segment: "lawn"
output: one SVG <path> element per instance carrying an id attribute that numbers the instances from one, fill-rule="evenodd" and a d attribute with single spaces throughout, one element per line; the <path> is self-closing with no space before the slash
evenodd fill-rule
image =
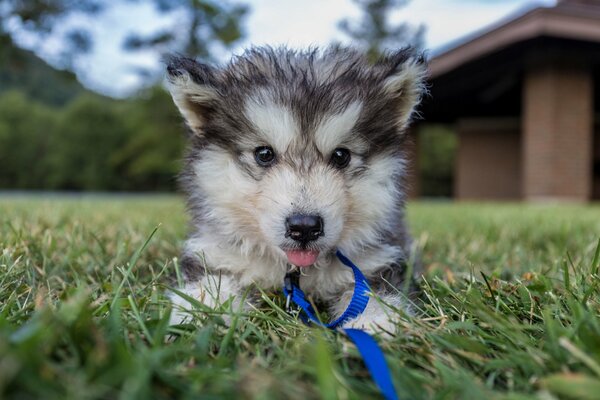
<path id="1" fill-rule="evenodd" d="M 0 398 L 86 399 L 91 398 L 217 398 L 354 399 L 377 398 L 378 394 L 354 348 L 345 338 L 320 329 L 305 327 L 282 311 L 282 299 L 275 293 L 264 293 L 265 307 L 244 315 L 226 305 L 220 310 L 197 309 L 198 326 L 168 327 L 169 305 L 163 292 L 177 273 L 177 252 L 186 231 L 186 220 L 179 197 L 131 197 L 56 198 L 0 197 Z M 440 398 L 447 399 L 509 398 L 514 399 L 600 399 L 600 285 L 598 240 L 600 236 L 600 209 L 596 206 L 544 206 L 459 204 L 426 202 L 409 205 L 409 219 L 427 271 L 423 280 L 423 301 L 416 316 L 402 316 L 401 335 L 381 343 L 402 399 Z M 223 324 L 223 314 L 232 314 L 232 327 Z"/>

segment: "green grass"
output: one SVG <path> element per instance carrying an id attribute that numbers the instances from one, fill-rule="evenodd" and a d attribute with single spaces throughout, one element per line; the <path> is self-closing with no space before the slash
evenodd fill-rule
<path id="1" fill-rule="evenodd" d="M 63 199 L 0 198 L 0 398 L 84 399 L 89 398 L 216 398 L 355 399 L 376 398 L 378 394 L 354 348 L 346 339 L 321 329 L 304 327 L 281 310 L 282 300 L 277 294 L 265 293 L 265 307 L 244 315 L 226 305 L 220 310 L 197 309 L 198 327 L 169 328 L 169 306 L 163 291 L 176 270 L 178 250 L 186 230 L 186 219 L 178 197 Z M 427 269 L 423 283 L 425 297 L 418 316 L 402 316 L 400 335 L 382 344 L 401 398 L 475 399 L 480 398 L 592 399 L 600 397 L 600 287 L 598 241 L 600 234 L 600 211 L 599 207 L 496 205 L 421 203 L 409 207 L 409 219 Z M 223 324 L 223 313 L 234 316 L 231 328 Z M 176 340 L 164 340 L 174 333 Z"/>

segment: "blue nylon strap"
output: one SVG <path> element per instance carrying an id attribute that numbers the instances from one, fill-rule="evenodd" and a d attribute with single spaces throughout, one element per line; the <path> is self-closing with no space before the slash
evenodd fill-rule
<path id="1" fill-rule="evenodd" d="M 335 254 L 343 264 L 352 269 L 355 281 L 353 296 L 347 308 L 341 316 L 331 323 L 324 324 L 318 319 L 312 306 L 306 299 L 304 292 L 300 289 L 299 284 L 294 283 L 287 275 L 284 284 L 283 291 L 286 297 L 296 304 L 304 313 L 300 315 L 305 323 L 311 322 L 330 329 L 335 329 L 344 323 L 359 316 L 365 309 L 369 301 L 370 288 L 366 279 L 358 267 L 338 250 Z M 384 397 L 388 400 L 398 400 L 391 378 L 390 372 L 382 352 L 374 339 L 364 331 L 357 329 L 343 329 L 347 336 L 353 341 L 362 357 L 371 375 Z"/>
<path id="2" fill-rule="evenodd" d="M 334 329 L 346 322 L 359 316 L 365 309 L 369 301 L 369 297 L 370 289 L 367 280 L 358 267 L 338 250 L 337 250 L 336 255 L 341 262 L 352 269 L 354 276 L 355 282 L 353 295 L 347 308 L 341 316 L 326 327 Z"/>
<path id="3" fill-rule="evenodd" d="M 394 386 L 391 377 L 390 372 L 385 360 L 383 352 L 372 337 L 364 331 L 357 329 L 349 329 L 343 329 L 347 336 L 353 341 L 362 357 L 373 379 L 379 387 L 381 392 L 386 399 L 391 400 L 398 400 Z"/>

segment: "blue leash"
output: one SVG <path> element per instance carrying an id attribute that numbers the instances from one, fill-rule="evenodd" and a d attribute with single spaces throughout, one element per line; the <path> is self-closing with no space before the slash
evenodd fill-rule
<path id="1" fill-rule="evenodd" d="M 287 308 L 292 300 L 303 312 L 301 317 L 305 323 L 313 323 L 334 330 L 344 323 L 359 316 L 365 309 L 369 301 L 370 288 L 366 279 L 358 267 L 338 250 L 335 254 L 343 264 L 352 269 L 355 281 L 353 296 L 347 308 L 341 316 L 332 322 L 326 324 L 321 322 L 316 316 L 312 305 L 306 300 L 305 295 L 299 286 L 299 273 L 288 273 L 285 278 L 283 291 L 287 299 Z M 343 330 L 348 337 L 353 341 L 362 357 L 368 370 L 384 397 L 388 400 L 398 400 L 389 369 L 386 363 L 383 353 L 373 338 L 365 332 L 359 329 L 352 329 L 348 328 Z"/>

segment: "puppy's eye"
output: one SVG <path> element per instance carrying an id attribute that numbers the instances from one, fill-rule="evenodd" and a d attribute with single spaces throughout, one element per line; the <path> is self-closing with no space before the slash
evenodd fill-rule
<path id="1" fill-rule="evenodd" d="M 267 146 L 262 146 L 256 148 L 254 153 L 256 162 L 263 167 L 267 167 L 273 164 L 275 160 L 275 152 L 271 147 Z"/>
<path id="2" fill-rule="evenodd" d="M 342 169 L 348 166 L 351 158 L 350 150 L 343 148 L 338 148 L 333 151 L 331 157 L 330 162 L 335 168 Z"/>

